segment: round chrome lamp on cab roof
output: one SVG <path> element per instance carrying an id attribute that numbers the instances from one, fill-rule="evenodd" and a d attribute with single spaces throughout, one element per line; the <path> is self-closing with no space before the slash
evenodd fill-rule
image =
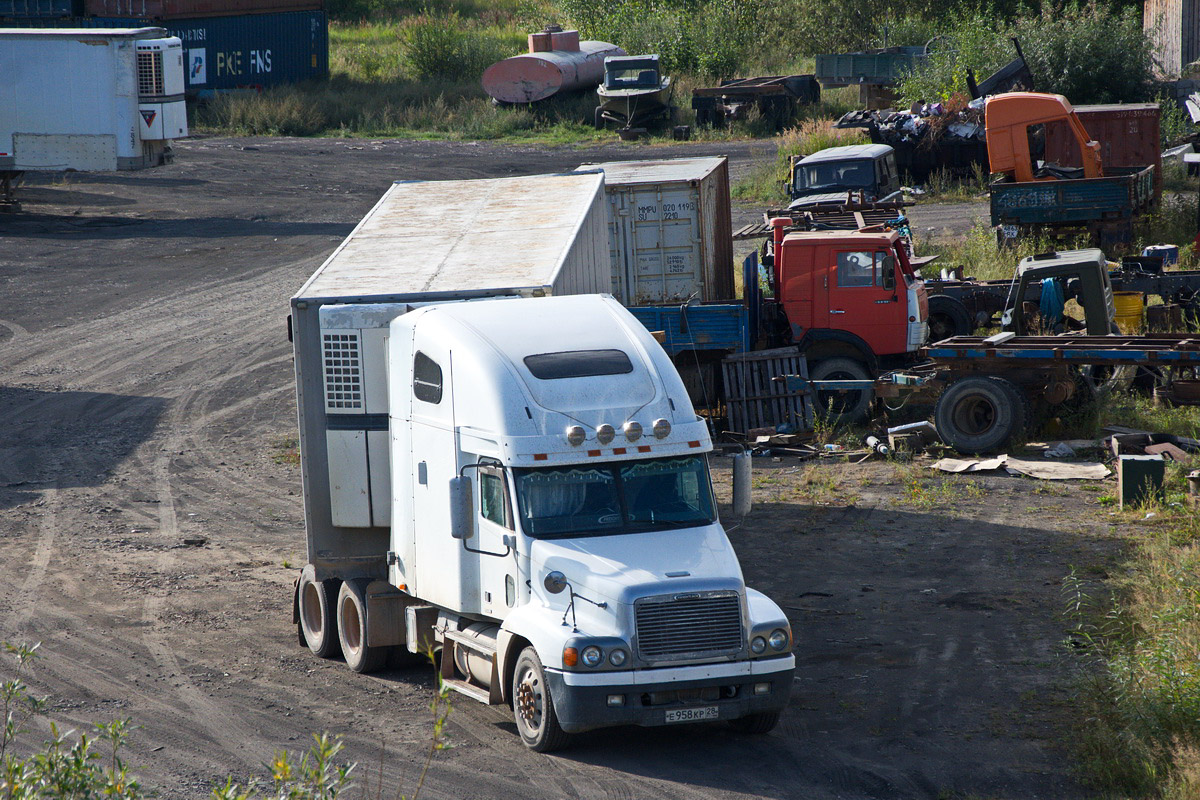
<path id="1" fill-rule="evenodd" d="M 579 446 L 586 440 L 586 430 L 581 426 L 575 425 L 567 427 L 566 437 L 569 444 L 573 446 Z"/>
<path id="2" fill-rule="evenodd" d="M 671 428 L 670 422 L 664 418 L 660 418 L 655 420 L 652 427 L 652 431 L 656 439 L 662 439 L 669 435 Z"/>
<path id="3" fill-rule="evenodd" d="M 606 423 L 600 425 L 596 430 L 596 437 L 599 444 L 604 445 L 609 444 L 615 438 L 615 430 L 612 425 Z"/>
<path id="4" fill-rule="evenodd" d="M 631 420 L 625 423 L 624 424 L 622 429 L 627 440 L 631 442 L 635 441 L 641 438 L 642 434 L 642 427 L 640 423 Z"/>

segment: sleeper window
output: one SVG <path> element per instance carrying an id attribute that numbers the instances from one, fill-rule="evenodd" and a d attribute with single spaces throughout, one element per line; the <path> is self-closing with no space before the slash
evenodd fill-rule
<path id="1" fill-rule="evenodd" d="M 423 353 L 419 352 L 414 356 L 413 379 L 413 394 L 418 399 L 433 404 L 440 403 L 442 396 L 442 371 L 439 365 Z"/>

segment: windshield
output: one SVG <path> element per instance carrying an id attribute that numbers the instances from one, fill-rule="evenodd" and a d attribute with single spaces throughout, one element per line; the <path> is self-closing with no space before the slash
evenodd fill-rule
<path id="1" fill-rule="evenodd" d="M 607 535 L 703 525 L 713 522 L 715 515 L 707 464 L 704 456 L 696 455 L 584 466 L 514 469 L 518 506 L 524 532 L 535 538 L 550 538 Z"/>
<path id="2" fill-rule="evenodd" d="M 875 184 L 874 162 L 870 160 L 857 160 L 836 162 L 821 162 L 797 166 L 796 191 L 809 191 L 847 189 L 871 189 Z"/>

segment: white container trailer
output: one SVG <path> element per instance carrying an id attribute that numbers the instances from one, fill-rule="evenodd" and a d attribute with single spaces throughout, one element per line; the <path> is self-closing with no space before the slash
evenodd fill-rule
<path id="1" fill-rule="evenodd" d="M 183 51 L 180 40 L 160 28 L 73 29 L 0 29 L 0 149 L 0 171 L 51 170 L 109 171 L 157 166 L 169 156 L 171 140 L 188 135 L 184 95 Z"/>
<path id="2" fill-rule="evenodd" d="M 303 642 L 319 657 L 341 653 L 356 672 L 377 670 L 394 654 L 440 651 L 439 669 L 448 686 L 488 704 L 510 704 L 522 741 L 539 752 L 561 747 L 569 733 L 605 726 L 729 719 L 752 731 L 770 730 L 787 701 L 794 668 L 789 622 L 774 602 L 744 585 L 735 554 L 716 516 L 706 458 L 712 443 L 667 355 L 642 325 L 611 297 L 596 294 L 610 282 L 602 173 L 574 173 L 506 179 L 395 184 L 291 301 L 309 561 L 296 584 L 294 615 Z"/>
<path id="3" fill-rule="evenodd" d="M 732 241 L 728 163 L 725 157 L 613 162 L 583 165 L 580 170 L 603 170 L 609 205 L 609 235 L 612 270 L 612 294 L 628 306 L 679 304 L 692 300 L 707 302 L 730 300 L 734 297 Z"/>

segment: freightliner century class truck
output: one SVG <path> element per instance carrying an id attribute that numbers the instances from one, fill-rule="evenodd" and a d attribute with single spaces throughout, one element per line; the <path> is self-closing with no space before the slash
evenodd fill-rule
<path id="1" fill-rule="evenodd" d="M 524 744 L 540 752 L 562 747 L 571 733 L 617 724 L 656 725 L 727 719 L 748 733 L 771 730 L 787 702 L 794 669 L 791 629 L 779 606 L 744 584 L 738 561 L 717 516 L 707 461 L 711 440 L 667 354 L 640 323 L 604 291 L 611 283 L 602 173 L 576 173 L 495 180 L 396 183 L 291 301 L 308 558 L 296 587 L 293 615 L 302 641 L 319 657 L 343 656 L 350 669 L 365 673 L 409 654 L 431 652 L 447 685 L 485 703 L 509 705 Z"/>

